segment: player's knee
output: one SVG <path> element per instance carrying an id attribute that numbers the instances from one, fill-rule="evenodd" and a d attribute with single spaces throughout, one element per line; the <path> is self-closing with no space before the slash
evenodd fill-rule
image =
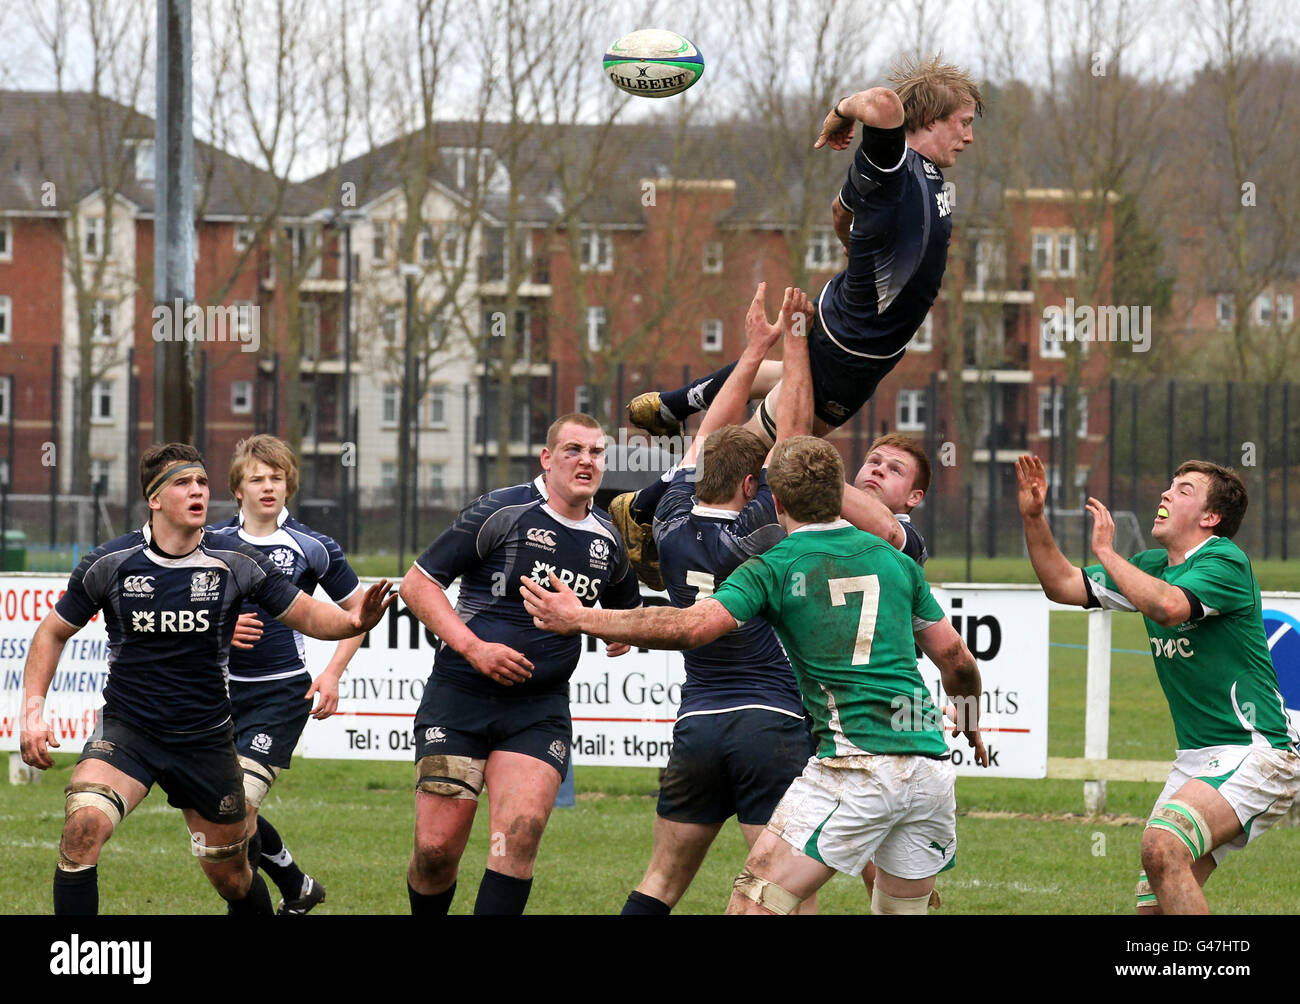
<path id="1" fill-rule="evenodd" d="M 225 900 L 241 900 L 248 894 L 252 880 L 252 872 L 246 861 L 241 858 L 237 860 L 205 865 L 204 871 L 210 883 L 218 894 Z"/>
<path id="2" fill-rule="evenodd" d="M 411 860 L 412 869 L 424 883 L 443 884 L 455 875 L 458 869 L 460 855 L 444 840 L 423 838 L 417 833 L 415 844 Z"/>
<path id="3" fill-rule="evenodd" d="M 1209 826 L 1203 816 L 1192 806 L 1176 800 L 1171 800 L 1158 806 L 1148 822 L 1142 838 L 1141 851 L 1143 869 L 1151 880 L 1157 881 L 1170 870 L 1188 867 L 1210 849 Z"/>
<path id="4" fill-rule="evenodd" d="M 126 813 L 125 802 L 119 794 L 106 785 L 90 782 L 74 782 L 65 787 L 65 823 L 61 837 L 59 867 L 64 870 L 74 871 L 90 867 L 96 863 L 101 849 Z"/>

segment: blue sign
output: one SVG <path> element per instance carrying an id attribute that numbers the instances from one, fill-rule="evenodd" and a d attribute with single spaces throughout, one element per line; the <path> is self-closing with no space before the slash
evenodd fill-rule
<path id="1" fill-rule="evenodd" d="M 1278 677 L 1279 687 L 1288 709 L 1300 711 L 1300 621 L 1289 614 L 1280 611 L 1266 609 L 1261 612 L 1273 664 Z"/>

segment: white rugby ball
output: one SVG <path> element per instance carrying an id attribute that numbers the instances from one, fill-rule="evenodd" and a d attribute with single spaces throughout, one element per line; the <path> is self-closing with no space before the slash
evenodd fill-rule
<path id="1" fill-rule="evenodd" d="M 623 36 L 611 44 L 603 59 L 604 72 L 615 86 L 630 94 L 647 97 L 665 97 L 681 93 L 693 85 L 702 75 L 704 67 L 702 56 L 696 46 L 682 35 L 665 29 L 641 29 Z"/>

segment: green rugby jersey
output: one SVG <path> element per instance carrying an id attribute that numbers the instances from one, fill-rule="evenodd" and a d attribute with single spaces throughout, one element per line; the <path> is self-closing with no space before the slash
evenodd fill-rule
<path id="1" fill-rule="evenodd" d="M 1288 722 L 1264 631 L 1260 591 L 1247 555 L 1230 539 L 1213 536 L 1191 551 L 1182 563 L 1170 566 L 1166 549 L 1147 550 L 1134 555 L 1129 562 L 1147 574 L 1181 588 L 1188 595 L 1193 617 L 1179 626 L 1164 627 L 1144 616 L 1159 681 L 1169 704 L 1179 749 L 1197 749 L 1223 745 L 1292 748 L 1299 738 Z M 1135 610 L 1100 564 L 1083 569 L 1090 607 Z"/>
<path id="2" fill-rule="evenodd" d="M 942 720 L 918 671 L 913 634 L 945 617 L 917 564 L 883 540 L 841 521 L 800 527 L 765 553 L 745 561 L 713 594 L 740 623 L 761 615 L 775 628 L 795 671 L 805 708 L 813 719 L 819 758 L 866 753 L 944 756 L 949 751 L 941 729 Z"/>

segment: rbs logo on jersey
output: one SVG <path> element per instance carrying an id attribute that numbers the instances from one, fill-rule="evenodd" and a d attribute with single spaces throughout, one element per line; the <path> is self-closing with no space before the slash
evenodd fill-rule
<path id="1" fill-rule="evenodd" d="M 156 621 L 154 611 L 132 611 L 132 630 L 137 633 L 168 632 L 172 633 L 187 632 L 204 632 L 209 630 L 208 612 L 204 610 L 165 610 L 157 612 Z"/>
<path id="2" fill-rule="evenodd" d="M 554 573 L 565 585 L 570 587 L 579 599 L 598 599 L 601 580 L 576 573 L 567 568 L 559 568 L 543 562 L 535 562 L 534 567 L 529 577 L 534 581 L 549 587 L 549 573 Z"/>

